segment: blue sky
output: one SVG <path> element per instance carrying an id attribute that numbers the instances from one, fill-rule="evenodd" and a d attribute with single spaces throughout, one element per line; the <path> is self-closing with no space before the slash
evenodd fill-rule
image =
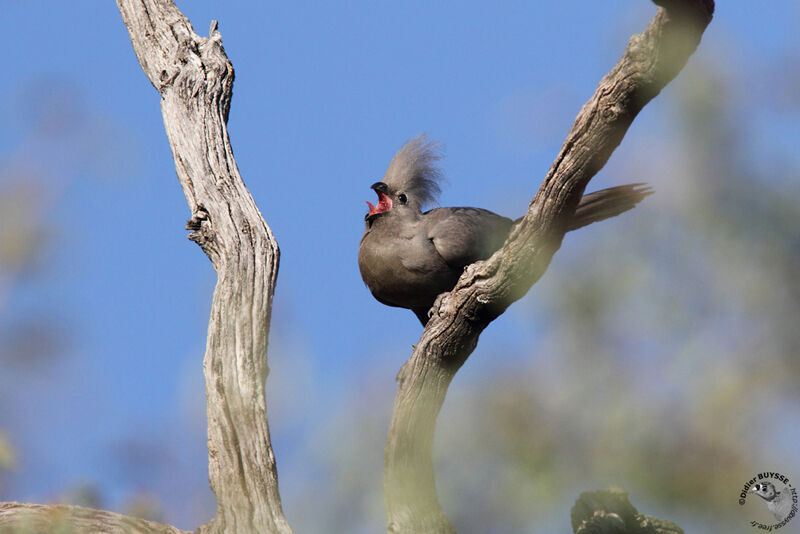
<path id="1" fill-rule="evenodd" d="M 277 238 L 282 253 L 271 340 L 270 418 L 282 481 L 291 479 L 293 466 L 303 462 L 291 445 L 312 426 L 325 423 L 326 409 L 373 379 L 393 391 L 393 378 L 421 331 L 412 313 L 378 305 L 361 283 L 355 259 L 370 185 L 381 177 L 397 147 L 422 131 L 445 144 L 443 205 L 478 205 L 512 217 L 523 214 L 579 108 L 620 55 L 631 34 L 641 32 L 656 9 L 650 3 L 618 0 L 603 2 L 348 2 L 299 3 L 183 1 L 178 4 L 202 36 L 213 18 L 219 20 L 224 46 L 237 74 L 228 128 L 241 174 Z M 205 470 L 201 364 L 214 272 L 199 248 L 184 238 L 188 210 L 177 181 L 156 95 L 137 63 L 125 29 L 113 2 L 2 1 L 6 50 L 0 109 L 6 127 L 0 130 L 0 162 L 19 158 L 34 168 L 52 198 L 46 206 L 48 242 L 36 272 L 14 286 L 0 320 L 12 322 L 14 314 L 40 314 L 66 337 L 64 354 L 42 368 L 11 374 L 14 383 L 0 382 L 14 406 L 0 423 L 10 429 L 21 459 L 7 500 L 46 501 L 82 479 L 98 483 L 112 508 L 142 480 L 122 475 L 113 450 L 130 437 L 146 431 L 164 435 L 186 453 L 183 460 L 202 486 Z M 703 55 L 739 75 L 797 50 L 800 7 L 790 0 L 763 2 L 722 1 L 701 45 Z M 480 372 L 487 355 L 527 346 L 539 327 L 513 308 L 488 329 L 464 374 Z M 777 114 L 764 113 L 753 123 L 766 141 L 798 147 L 797 127 Z M 628 135 L 655 138 L 667 130 L 660 96 L 644 110 Z M 32 125 L 40 112 L 65 107 L 69 131 L 48 136 Z M 765 79 L 758 78 L 732 90 L 751 95 L 755 108 Z M 635 162 L 637 155 L 625 140 L 612 159 Z M 614 177 L 602 171 L 589 189 L 615 185 Z M 183 522 L 192 513 L 184 510 L 173 515 Z"/>

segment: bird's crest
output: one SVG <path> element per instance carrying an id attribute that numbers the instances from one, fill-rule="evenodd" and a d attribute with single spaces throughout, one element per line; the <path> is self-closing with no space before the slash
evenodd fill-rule
<path id="1" fill-rule="evenodd" d="M 436 162 L 441 159 L 441 144 L 435 141 L 428 141 L 426 135 L 422 134 L 404 144 L 391 161 L 383 180 L 393 191 L 404 192 L 420 206 L 435 202 L 441 190 L 439 183 L 441 176 L 440 169 L 436 166 Z"/>

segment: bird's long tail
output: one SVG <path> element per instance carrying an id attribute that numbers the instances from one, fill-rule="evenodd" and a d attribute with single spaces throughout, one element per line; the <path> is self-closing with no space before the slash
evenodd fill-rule
<path id="1" fill-rule="evenodd" d="M 645 183 L 635 183 L 601 190 L 583 196 L 572 218 L 567 225 L 567 231 L 575 230 L 587 225 L 613 217 L 631 209 L 647 196 L 655 192 Z"/>

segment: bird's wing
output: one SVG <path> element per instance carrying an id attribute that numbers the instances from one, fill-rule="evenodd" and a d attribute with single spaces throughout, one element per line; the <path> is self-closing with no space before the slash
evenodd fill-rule
<path id="1" fill-rule="evenodd" d="M 423 219 L 427 236 L 432 242 L 437 252 L 451 268 L 460 269 L 478 260 L 485 259 L 502 246 L 510 230 L 512 224 L 511 220 L 484 209 L 457 207 L 455 208 L 438 208 L 425 213 Z"/>

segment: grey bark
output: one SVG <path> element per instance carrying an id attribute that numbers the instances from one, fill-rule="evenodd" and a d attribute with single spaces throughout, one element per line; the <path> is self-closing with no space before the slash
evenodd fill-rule
<path id="1" fill-rule="evenodd" d="M 633 36 L 619 62 L 601 81 L 591 99 L 584 105 L 521 223 L 514 229 L 503 247 L 487 260 L 468 266 L 453 291 L 437 298 L 432 315 L 410 357 L 398 375 L 398 391 L 384 456 L 384 490 L 388 531 L 394 533 L 450 533 L 454 530 L 438 502 L 431 454 L 436 420 L 451 380 L 476 346 L 480 333 L 513 302 L 522 297 L 546 270 L 553 255 L 560 246 L 566 227 L 590 179 L 602 168 L 638 113 L 683 67 L 696 48 L 713 14 L 714 0 L 658 0 L 659 9 L 643 34 Z"/>
<path id="2" fill-rule="evenodd" d="M 117 0 L 118 5 L 143 71 L 161 95 L 162 116 L 176 166 L 177 174 L 193 216 L 186 227 L 192 231 L 189 238 L 198 243 L 210 259 L 218 275 L 212 306 L 204 365 L 206 383 L 210 485 L 218 500 L 217 515 L 201 532 L 292 532 L 281 509 L 275 460 L 270 442 L 266 413 L 265 382 L 268 372 L 266 355 L 272 302 L 278 270 L 279 254 L 277 243 L 243 182 L 235 163 L 226 127 L 235 71 L 224 52 L 216 23 L 212 23 L 209 38 L 201 38 L 171 0 Z"/>
<path id="3" fill-rule="evenodd" d="M 243 182 L 236 166 L 226 128 L 234 75 L 233 69 L 225 54 L 216 23 L 212 23 L 209 39 L 199 37 L 172 0 L 120 0 L 116 1 L 142 69 L 161 96 L 161 109 L 178 176 L 192 214 L 186 229 L 193 230 L 188 237 L 201 246 L 219 275 L 213 298 L 204 365 L 206 383 L 210 485 L 218 500 L 217 514 L 209 524 L 199 527 L 199 532 L 235 532 L 292 533 L 281 509 L 274 455 L 271 447 L 266 415 L 265 382 L 268 372 L 266 356 L 272 301 L 278 269 L 279 253 L 276 241 Z M 7 504 L 0 508 L 0 526 L 12 531 L 34 524 L 34 532 L 56 530 L 61 524 L 81 532 L 181 532 L 174 528 L 116 514 L 77 507 Z"/>
<path id="4" fill-rule="evenodd" d="M 79 533 L 98 533 L 185 534 L 185 532 L 174 527 L 138 518 L 110 512 L 69 505 L 47 505 L 6 502 L 0 504 L 0 534 Z"/>

